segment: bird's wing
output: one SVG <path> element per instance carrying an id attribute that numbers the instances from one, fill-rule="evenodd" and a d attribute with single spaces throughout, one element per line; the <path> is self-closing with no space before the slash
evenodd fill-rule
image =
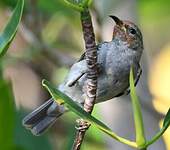
<path id="1" fill-rule="evenodd" d="M 65 81 L 65 85 L 69 87 L 71 87 L 75 85 L 75 83 L 87 73 L 87 69 L 86 60 L 82 60 L 76 63 L 71 67 L 67 77 Z"/>
<path id="2" fill-rule="evenodd" d="M 74 63 L 70 70 L 69 74 L 66 81 L 66 85 L 70 87 L 74 86 L 75 84 L 86 72 L 87 71 L 86 68 L 82 67 L 79 65 L 77 64 L 81 63 L 81 61 L 85 60 L 86 54 L 86 52 L 84 52 L 80 57 L 75 64 Z M 77 69 L 76 67 L 77 65 Z"/>
<path id="3" fill-rule="evenodd" d="M 76 82 L 87 73 L 87 68 L 85 59 L 86 57 L 86 52 L 84 52 L 78 60 L 76 64 L 73 65 L 70 71 L 67 82 L 66 84 L 70 87 L 75 85 Z M 97 46 L 97 51 L 99 51 L 99 50 L 103 44 L 107 43 L 109 42 L 102 42 L 104 43 L 99 43 Z M 101 69 L 99 65 L 98 66 L 98 73 L 100 73 Z"/>
<path id="4" fill-rule="evenodd" d="M 78 74 L 73 78 L 67 82 L 67 86 L 71 87 L 75 85 L 76 83 L 85 73 L 79 72 L 79 74 Z"/>
<path id="5" fill-rule="evenodd" d="M 138 68 L 137 75 L 136 76 L 134 85 L 136 86 L 139 80 L 142 73 L 142 67 L 141 69 L 140 64 L 138 64 Z M 123 92 L 115 96 L 115 97 L 119 97 L 123 95 L 128 95 L 130 92 L 130 88 L 129 86 L 126 90 L 126 91 Z"/>
<path id="6" fill-rule="evenodd" d="M 136 86 L 139 80 L 142 73 L 142 67 L 141 69 L 140 64 L 138 64 L 139 67 L 136 78 L 135 79 L 135 86 Z"/>

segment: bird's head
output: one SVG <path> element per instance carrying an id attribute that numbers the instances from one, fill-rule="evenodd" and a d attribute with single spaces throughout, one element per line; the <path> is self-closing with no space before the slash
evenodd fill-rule
<path id="1" fill-rule="evenodd" d="M 142 35 L 139 28 L 133 23 L 129 21 L 124 20 L 120 20 L 118 17 L 114 16 L 109 16 L 115 21 L 116 25 L 114 26 L 113 33 L 113 39 L 117 38 L 118 39 L 124 42 L 126 42 L 126 44 L 127 44 L 129 48 L 131 48 L 135 50 L 141 49 L 142 51 L 143 47 L 143 40 Z"/>

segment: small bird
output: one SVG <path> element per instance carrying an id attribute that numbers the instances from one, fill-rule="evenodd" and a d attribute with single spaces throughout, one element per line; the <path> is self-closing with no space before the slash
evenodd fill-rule
<path id="1" fill-rule="evenodd" d="M 96 103 L 102 102 L 129 93 L 129 79 L 130 69 L 133 65 L 133 71 L 135 79 L 135 85 L 136 85 L 140 77 L 142 71 L 139 63 L 140 61 L 143 50 L 143 42 L 142 35 L 138 27 L 134 23 L 125 20 L 121 21 L 118 17 L 114 16 L 110 16 L 116 23 L 113 30 L 113 39 L 109 42 L 103 42 L 97 45 L 97 52 L 98 58 L 97 62 L 99 67 L 98 78 L 97 90 Z M 23 125 L 28 129 L 35 135 L 40 135 L 53 124 L 54 124 L 57 118 L 63 114 L 66 110 L 63 105 L 59 105 L 57 102 L 52 99 L 50 99 L 43 104 L 35 110 L 26 116 L 23 120 Z M 84 92 L 85 92 L 84 84 L 87 79 L 87 67 L 84 53 L 79 60 L 71 67 L 69 72 L 64 82 L 60 85 L 58 87 L 59 90 L 64 93 L 79 104 L 83 105 L 85 98 Z"/>

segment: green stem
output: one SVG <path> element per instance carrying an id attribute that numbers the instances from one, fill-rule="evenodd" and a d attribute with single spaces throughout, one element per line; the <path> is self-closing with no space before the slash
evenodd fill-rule
<path id="1" fill-rule="evenodd" d="M 144 147 L 144 146 L 146 142 L 145 136 L 144 133 L 144 128 L 142 115 L 141 110 L 140 104 L 138 98 L 136 94 L 136 91 L 134 85 L 133 71 L 131 67 L 130 74 L 130 92 L 132 103 L 134 118 L 136 133 L 136 142 L 139 148 L 140 147 Z"/>

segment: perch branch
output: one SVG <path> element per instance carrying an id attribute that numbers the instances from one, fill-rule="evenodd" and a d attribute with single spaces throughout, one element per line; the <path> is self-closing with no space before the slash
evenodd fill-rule
<path id="1" fill-rule="evenodd" d="M 88 70 L 87 76 L 87 80 L 85 86 L 86 96 L 84 104 L 84 110 L 89 113 L 92 113 L 93 108 L 95 103 L 97 87 L 97 72 L 98 68 L 97 63 L 97 51 L 95 39 L 94 31 L 93 29 L 91 17 L 88 9 L 86 9 L 82 12 L 81 13 L 81 20 L 83 32 L 84 39 L 85 43 L 86 53 L 86 59 Z M 76 137 L 73 146 L 73 150 L 79 150 L 83 141 L 85 134 L 90 125 L 86 122 L 84 120 L 80 119 L 81 120 L 77 120 L 77 125 L 76 130 L 77 128 Z"/>

